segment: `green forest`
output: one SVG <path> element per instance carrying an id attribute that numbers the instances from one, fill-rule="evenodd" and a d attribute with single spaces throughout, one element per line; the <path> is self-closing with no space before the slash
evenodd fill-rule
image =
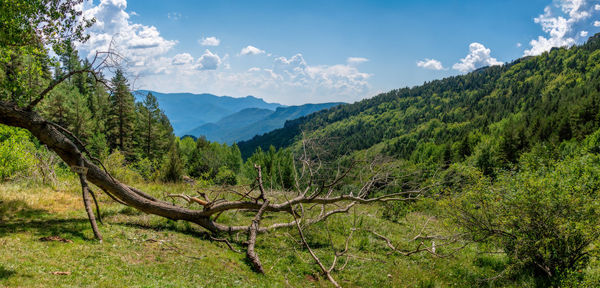
<path id="1" fill-rule="evenodd" d="M 521 58 L 505 65 L 482 68 L 467 74 L 429 82 L 416 87 L 393 90 L 355 103 L 340 105 L 286 122 L 284 127 L 233 145 L 209 141 L 202 137 L 177 137 L 152 92 L 136 98 L 126 69 L 107 60 L 82 59 L 74 43 L 87 41 L 85 31 L 95 20 L 79 21 L 74 1 L 25 1 L 7 0 L 2 2 L 0 36 L 0 237 L 0 286 L 195 287 L 199 286 L 298 287 L 448 287 L 600 287 L 600 33 L 579 46 L 553 49 L 538 56 Z"/>

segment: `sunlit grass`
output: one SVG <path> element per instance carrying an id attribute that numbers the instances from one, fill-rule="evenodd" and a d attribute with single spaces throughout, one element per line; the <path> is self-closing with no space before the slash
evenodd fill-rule
<path id="1" fill-rule="evenodd" d="M 113 202 L 106 195 L 99 195 L 104 225 L 99 226 L 104 238 L 103 244 L 95 241 L 81 202 L 79 186 L 73 181 L 59 188 L 13 183 L 0 184 L 0 245 L 2 253 L 0 260 L 0 286 L 19 287 L 257 287 L 329 287 L 330 283 L 323 278 L 313 260 L 298 240 L 297 232 L 293 229 L 282 230 L 258 236 L 257 248 L 267 275 L 261 275 L 253 272 L 242 253 L 236 253 L 227 248 L 225 244 L 211 241 L 207 233 L 195 225 L 180 221 L 176 222 L 152 215 L 148 215 Z M 470 245 L 450 258 L 438 258 L 426 253 L 405 256 L 391 254 L 385 243 L 365 230 L 373 230 L 388 237 L 401 248 L 410 249 L 416 246 L 410 239 L 423 231 L 423 225 L 428 222 L 425 233 L 450 233 L 444 223 L 418 207 L 395 223 L 381 218 L 381 206 L 361 206 L 347 214 L 339 215 L 305 229 L 308 242 L 325 264 L 329 265 L 333 258 L 331 243 L 340 251 L 343 247 L 345 239 L 352 228 L 357 228 L 350 242 L 350 257 L 344 271 L 333 271 L 334 276 L 343 287 L 476 287 L 482 285 L 481 279 L 494 276 L 503 270 L 506 259 L 501 255 L 478 254 L 476 246 Z M 198 189 L 185 184 L 140 184 L 139 187 L 161 199 L 165 193 L 185 193 L 193 195 Z M 221 216 L 219 220 L 228 223 L 247 224 L 254 213 L 238 212 Z M 291 221 L 290 216 L 267 213 L 264 224 Z M 245 235 L 224 235 L 231 240 L 236 249 L 244 251 Z M 38 238 L 55 235 L 71 240 L 74 243 L 42 242 Z M 524 286 L 522 281 L 516 282 L 501 280 L 491 286 Z M 69 272 L 69 275 L 54 275 L 53 272 Z M 277 198 L 283 197 L 282 192 L 274 192 Z M 449 251 L 439 246 L 440 254 Z M 219 188 L 213 188 L 213 194 L 218 192 Z"/>

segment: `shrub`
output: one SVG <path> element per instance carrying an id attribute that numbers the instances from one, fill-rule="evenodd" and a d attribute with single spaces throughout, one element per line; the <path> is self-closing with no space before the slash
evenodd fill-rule
<path id="1" fill-rule="evenodd" d="M 160 170 L 160 179 L 164 182 L 178 182 L 182 180 L 184 172 L 183 165 L 179 156 L 177 145 L 173 145 L 170 150 L 165 160 L 164 160 Z"/>
<path id="2" fill-rule="evenodd" d="M 220 167 L 217 174 L 215 178 L 215 182 L 216 184 L 225 185 L 236 185 L 237 183 L 237 178 L 234 172 L 226 167 L 222 166 L 223 167 Z"/>
<path id="3" fill-rule="evenodd" d="M 577 271 L 586 267 L 588 263 L 590 250 L 595 249 L 591 243 L 599 239 L 600 232 L 600 157 L 588 154 L 566 159 L 549 166 L 539 165 L 535 163 L 521 163 L 519 172 L 506 172 L 498 175 L 497 181 L 482 180 L 468 189 L 452 203 L 455 214 L 455 219 L 467 232 L 471 239 L 490 244 L 497 249 L 502 249 L 511 260 L 509 271 L 530 271 L 542 286 L 558 285 L 563 277 L 573 271 Z"/>
<path id="4" fill-rule="evenodd" d="M 35 167 L 35 146 L 30 139 L 30 134 L 26 131 L 21 129 L 0 125 L 0 180 L 4 180 L 12 178 L 21 174 L 26 174 Z"/>
<path id="5" fill-rule="evenodd" d="M 116 178 L 122 181 L 127 182 L 140 182 L 144 179 L 140 175 L 132 169 L 126 165 L 125 156 L 124 154 L 117 150 L 116 150 L 105 159 L 104 164 L 108 171 Z"/>

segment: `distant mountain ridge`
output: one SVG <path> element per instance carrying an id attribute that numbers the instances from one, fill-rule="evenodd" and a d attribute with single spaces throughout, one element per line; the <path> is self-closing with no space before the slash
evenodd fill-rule
<path id="1" fill-rule="evenodd" d="M 339 102 L 331 102 L 333 103 L 310 104 L 298 105 L 300 106 L 277 107 L 275 111 L 261 108 L 247 108 L 227 116 L 214 123 L 207 123 L 199 126 L 185 133 L 196 137 L 205 136 L 208 140 L 231 144 L 237 142 L 250 139 L 257 135 L 261 135 L 270 131 L 284 127 L 285 121 L 296 119 L 310 114 L 319 111 L 343 104 Z"/>
<path id="2" fill-rule="evenodd" d="M 157 98 L 160 107 L 168 117 L 174 129 L 175 136 L 183 136 L 186 132 L 206 123 L 217 122 L 225 116 L 250 108 L 265 109 L 271 111 L 283 106 L 282 104 L 265 102 L 264 100 L 253 96 L 249 96 L 238 98 L 227 96 L 217 96 L 212 94 L 174 93 L 163 93 L 147 90 L 138 90 L 133 92 L 137 102 L 141 101 L 149 91 Z"/>

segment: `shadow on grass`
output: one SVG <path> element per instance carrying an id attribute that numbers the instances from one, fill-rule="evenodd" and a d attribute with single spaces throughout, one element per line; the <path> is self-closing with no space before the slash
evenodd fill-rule
<path id="1" fill-rule="evenodd" d="M 0 279 L 5 279 L 10 277 L 16 273 L 14 270 L 10 270 L 5 268 L 1 265 L 0 266 Z"/>
<path id="2" fill-rule="evenodd" d="M 24 201 L 18 200 L 14 200 L 6 201 L 0 199 L 0 220 L 5 221 L 9 221 L 13 219 L 32 219 L 42 217 L 40 216 L 48 215 L 48 211 L 41 209 L 36 209 L 29 207 Z"/>
<path id="3" fill-rule="evenodd" d="M 122 221 L 120 222 L 112 223 L 110 224 L 134 228 L 151 230 L 159 232 L 164 231 L 169 231 L 192 236 L 196 237 L 200 239 L 209 240 L 211 235 L 208 231 L 200 231 L 192 227 L 185 222 L 181 221 L 176 222 L 172 220 L 168 220 L 163 223 L 149 224 L 145 223 L 127 222 Z"/>
<path id="4" fill-rule="evenodd" d="M 41 236 L 59 235 L 68 239 L 73 239 L 78 238 L 84 240 L 90 240 L 81 232 L 87 228 L 88 219 L 56 219 L 53 215 L 42 209 L 36 209 L 32 208 L 22 201 L 18 200 L 4 201 L 0 200 L 0 238 L 12 233 L 25 232 L 30 232 L 37 236 Z"/>

